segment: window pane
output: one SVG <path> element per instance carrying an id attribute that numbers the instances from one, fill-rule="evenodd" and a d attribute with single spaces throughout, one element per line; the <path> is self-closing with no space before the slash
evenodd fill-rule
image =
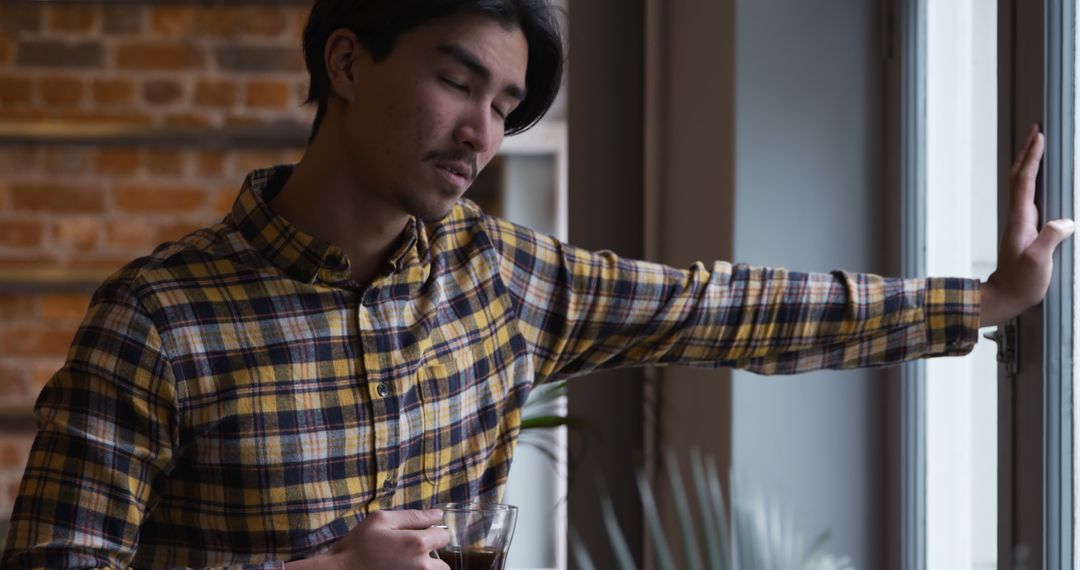
<path id="1" fill-rule="evenodd" d="M 947 2 L 927 2 L 927 272 L 931 275 L 964 275 L 985 279 L 996 263 L 997 145 L 997 0 L 951 0 Z M 969 357 L 958 359 L 938 359 L 927 362 L 927 565 L 930 570 L 996 569 L 997 547 L 997 378 L 995 345 L 981 341 Z"/>
<path id="2" fill-rule="evenodd" d="M 1080 92 L 1076 87 L 1076 77 L 1080 76 L 1080 42 L 1080 38 L 1074 38 L 1073 44 L 1074 56 L 1073 84 L 1074 104 L 1074 112 L 1080 109 Z M 1080 334 L 1073 333 L 1073 366 L 1073 379 L 1080 375 L 1080 346 Z M 1074 474 L 1080 474 L 1080 454 L 1075 449 L 1075 442 L 1080 441 L 1080 422 L 1073 421 L 1074 463 Z M 1074 116 L 1073 147 L 1075 155 L 1073 160 L 1074 170 L 1080 165 L 1080 137 L 1076 137 L 1080 130 L 1076 125 L 1080 123 Z M 1080 569 L 1080 540 L 1080 524 L 1074 524 L 1074 568 Z M 1074 478 L 1074 507 L 1077 511 L 1073 520 L 1080 520 L 1080 500 L 1075 499 L 1080 496 L 1080 475 Z M 1074 204 L 1078 204 L 1080 199 L 1080 176 L 1074 174 Z M 1080 331 L 1080 311 L 1073 310 L 1073 331 Z M 1073 268 L 1080 268 L 1080 247 L 1073 246 L 1074 259 Z M 1080 280 L 1074 275 L 1074 287 L 1073 300 L 1080 299 Z M 1074 385 L 1073 393 L 1074 401 L 1073 410 L 1080 409 L 1080 393 Z M 1080 0 L 1076 1 L 1073 15 L 1080 13 Z M 1068 85 L 1067 81 L 1062 84 Z"/>

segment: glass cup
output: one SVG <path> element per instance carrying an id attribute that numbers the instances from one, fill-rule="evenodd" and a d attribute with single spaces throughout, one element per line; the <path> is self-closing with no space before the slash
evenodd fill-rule
<path id="1" fill-rule="evenodd" d="M 489 503 L 450 503 L 435 506 L 444 512 L 443 522 L 439 526 L 448 532 L 450 540 L 447 546 L 435 552 L 435 556 L 447 564 L 451 570 L 503 570 L 516 523 L 518 508 L 514 506 Z"/>

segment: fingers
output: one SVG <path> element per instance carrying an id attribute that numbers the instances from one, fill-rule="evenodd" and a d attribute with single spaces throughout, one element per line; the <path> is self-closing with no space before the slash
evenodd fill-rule
<path id="1" fill-rule="evenodd" d="M 1037 213 L 1034 206 L 1036 179 L 1044 150 L 1045 140 L 1035 124 L 1020 154 L 1011 169 L 1010 186 L 1010 203 L 1008 216 L 1009 224 L 1013 231 L 1034 234 L 1037 221 Z"/>
<path id="2" fill-rule="evenodd" d="M 1030 254 L 1037 259 L 1049 259 L 1059 244 L 1074 233 L 1075 229 L 1075 224 L 1072 220 L 1062 219 L 1047 222 L 1030 247 Z"/>
<path id="3" fill-rule="evenodd" d="M 1012 168 L 1012 174 L 1010 182 L 1014 208 L 1024 203 L 1033 202 L 1034 198 L 1035 184 L 1040 162 L 1042 158 L 1045 143 L 1043 135 L 1034 130 L 1032 135 L 1027 142 L 1024 149 L 1017 159 Z"/>
<path id="4" fill-rule="evenodd" d="M 1012 165 L 1010 173 L 1011 177 L 1015 177 L 1022 165 L 1026 156 L 1027 156 L 1039 133 L 1038 126 L 1037 124 L 1033 124 L 1030 129 L 1026 140 L 1023 146 Z"/>
<path id="5" fill-rule="evenodd" d="M 378 511 L 370 516 L 376 518 L 378 523 L 392 529 L 405 530 L 423 530 L 441 522 L 443 517 L 443 511 L 438 509 L 425 510 Z"/>
<path id="6" fill-rule="evenodd" d="M 421 531 L 421 540 L 423 544 L 424 551 L 429 552 L 441 549 L 447 546 L 450 541 L 450 535 L 445 529 L 437 527 L 432 527 L 425 530 Z"/>

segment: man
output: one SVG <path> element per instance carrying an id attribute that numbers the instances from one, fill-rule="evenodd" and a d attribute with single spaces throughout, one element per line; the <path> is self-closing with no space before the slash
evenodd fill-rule
<path id="1" fill-rule="evenodd" d="M 63 369 L 45 386 L 36 408 L 40 428 L 16 503 L 3 562 L 8 567 L 122 567 L 447 568 L 427 554 L 448 540 L 430 506 L 450 500 L 497 499 L 507 476 L 525 400 L 534 383 L 603 368 L 659 363 L 737 366 L 768 373 L 889 364 L 919 357 L 967 353 L 976 341 L 978 326 L 1001 323 L 1041 300 L 1050 279 L 1052 251 L 1073 229 L 1070 221 L 1051 222 L 1038 234 L 1032 192 L 1044 141 L 1034 130 L 1013 171 L 1013 200 L 998 269 L 986 283 L 962 279 L 891 280 L 869 275 L 796 273 L 722 263 L 683 270 L 580 250 L 483 214 L 460 197 L 501 145 L 503 135 L 526 129 L 545 113 L 560 83 L 562 54 L 557 28 L 545 0 L 317 0 L 303 40 L 318 115 L 309 149 L 299 164 L 256 171 L 246 179 L 229 218 L 129 264 L 98 290 Z"/>

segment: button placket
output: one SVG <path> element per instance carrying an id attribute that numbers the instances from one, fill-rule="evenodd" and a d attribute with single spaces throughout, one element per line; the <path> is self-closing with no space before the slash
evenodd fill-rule
<path id="1" fill-rule="evenodd" d="M 398 486 L 397 473 L 400 466 L 393 450 L 399 445 L 400 433 L 397 421 L 397 403 L 390 385 L 386 380 L 377 380 L 366 385 L 367 397 L 371 403 L 373 416 L 374 449 L 372 449 L 373 466 L 379 481 L 376 494 L 382 496 L 381 502 L 392 501 Z M 392 355 L 380 352 L 374 336 L 389 328 L 392 322 L 386 312 L 369 308 L 368 298 L 371 293 L 379 294 L 377 290 L 370 290 L 364 294 L 358 312 L 358 326 L 363 357 L 367 378 L 374 380 L 385 377 L 395 364 Z"/>

